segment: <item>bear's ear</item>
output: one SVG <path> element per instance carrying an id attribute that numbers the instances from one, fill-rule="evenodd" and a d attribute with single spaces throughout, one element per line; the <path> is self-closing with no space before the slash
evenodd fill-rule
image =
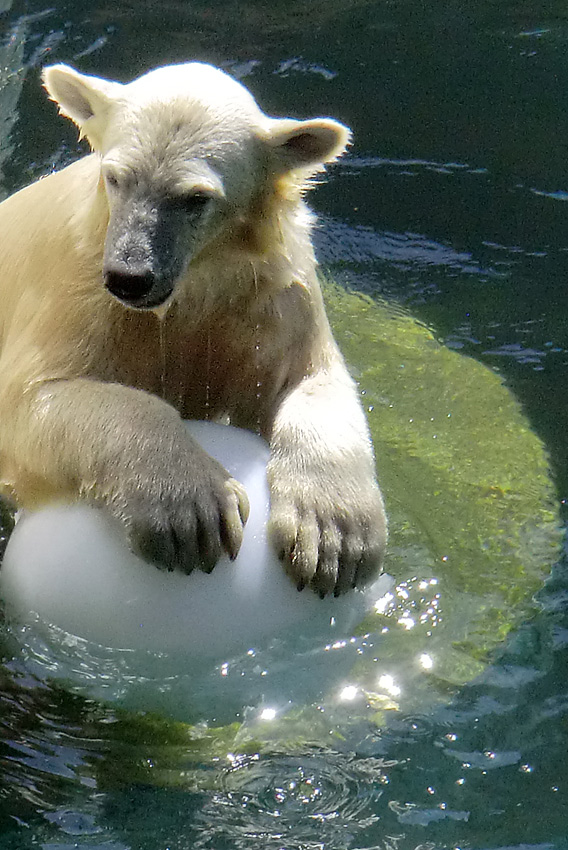
<path id="1" fill-rule="evenodd" d="M 344 152 L 351 139 L 350 130 L 342 124 L 329 118 L 318 118 L 305 121 L 299 121 L 292 119 L 277 119 L 272 123 L 268 133 L 268 143 L 277 155 L 286 170 L 316 168 L 324 163 L 333 161 Z"/>
<path id="2" fill-rule="evenodd" d="M 112 103 L 116 100 L 123 85 L 92 76 L 82 75 L 67 65 L 59 64 L 45 68 L 42 74 L 44 85 L 51 99 L 57 103 L 61 113 L 72 120 L 80 128 L 80 137 L 86 136 L 94 149 L 100 149 L 109 111 Z"/>

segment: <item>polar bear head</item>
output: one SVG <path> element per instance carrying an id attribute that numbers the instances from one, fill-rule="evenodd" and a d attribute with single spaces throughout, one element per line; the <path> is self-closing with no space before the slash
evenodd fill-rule
<path id="1" fill-rule="evenodd" d="M 329 118 L 307 120 L 277 119 L 264 115 L 247 89 L 221 70 L 199 62 L 157 68 L 127 85 L 84 75 L 63 64 L 44 69 L 44 84 L 63 114 L 72 119 L 100 157 L 102 179 L 108 202 L 109 220 L 105 246 L 103 274 L 107 289 L 130 308 L 153 309 L 167 302 L 180 279 L 186 276 L 199 256 L 247 225 L 253 209 L 259 210 L 259 199 L 293 185 L 298 190 L 288 194 L 297 205 L 308 178 L 343 152 L 349 140 L 349 129 Z"/>

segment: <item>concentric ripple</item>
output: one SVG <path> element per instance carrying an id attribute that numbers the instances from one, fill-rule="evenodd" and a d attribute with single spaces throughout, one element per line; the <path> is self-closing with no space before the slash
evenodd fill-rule
<path id="1" fill-rule="evenodd" d="M 218 848 L 229 837 L 233 848 L 279 848 L 283 846 L 283 838 L 293 832 L 293 847 L 321 847 L 323 841 L 326 848 L 346 848 L 349 837 L 377 821 L 377 804 L 389 782 L 388 769 L 396 763 L 376 758 L 364 758 L 323 750 L 308 750 L 299 755 L 275 754 L 235 761 L 234 766 L 223 775 L 220 789 L 207 804 L 201 813 L 207 824 L 207 834 L 196 841 L 195 848 Z"/>

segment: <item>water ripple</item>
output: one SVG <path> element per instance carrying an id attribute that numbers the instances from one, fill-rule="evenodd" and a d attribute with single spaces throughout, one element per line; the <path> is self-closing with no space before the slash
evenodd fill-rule
<path id="1" fill-rule="evenodd" d="M 475 261 L 470 253 L 458 251 L 449 246 L 420 234 L 411 232 L 400 233 L 385 231 L 378 231 L 366 226 L 352 226 L 327 216 L 320 216 L 321 227 L 317 231 L 315 236 L 319 259 L 324 263 L 345 262 L 366 263 L 381 260 L 391 263 L 421 267 L 441 266 L 462 272 L 487 275 L 491 273 L 490 269 L 482 268 Z"/>
<path id="2" fill-rule="evenodd" d="M 207 834 L 196 840 L 195 848 L 218 848 L 230 837 L 232 848 L 263 849 L 283 847 L 283 837 L 293 835 L 293 844 L 285 844 L 287 848 L 325 847 L 329 850 L 344 850 L 354 834 L 378 821 L 377 804 L 389 782 L 388 769 L 397 763 L 375 758 L 364 758 L 329 751 L 308 749 L 300 755 L 273 754 L 239 762 L 222 777 L 221 788 L 205 806 L 202 815 L 207 824 Z"/>

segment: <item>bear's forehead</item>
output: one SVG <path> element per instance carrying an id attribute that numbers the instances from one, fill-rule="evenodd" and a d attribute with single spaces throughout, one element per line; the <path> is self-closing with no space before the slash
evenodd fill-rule
<path id="1" fill-rule="evenodd" d="M 236 173 L 254 174 L 259 166 L 259 142 L 269 118 L 262 113 L 249 91 L 228 75 L 211 66 L 194 63 L 178 66 L 169 66 L 152 71 L 124 87 L 121 97 L 115 101 L 116 120 L 110 122 L 105 134 L 103 155 L 111 161 L 148 177 L 151 181 L 169 185 L 201 174 L 203 167 L 232 184 L 239 179 Z"/>
<path id="2" fill-rule="evenodd" d="M 194 184 L 217 187 L 232 197 L 238 196 L 254 179 L 263 161 L 263 146 L 250 122 L 237 110 L 223 112 L 187 98 L 183 97 L 166 102 L 154 102 L 134 108 L 131 103 L 118 121 L 114 122 L 105 135 L 103 157 L 107 163 L 135 174 L 139 185 L 151 186 L 153 190 L 175 191 L 179 187 Z"/>
<path id="3" fill-rule="evenodd" d="M 211 66 L 199 63 L 188 64 L 159 68 L 123 87 L 120 97 L 115 100 L 116 120 L 108 124 L 106 137 L 107 146 L 120 146 L 127 141 L 132 153 L 151 149 L 155 152 L 164 151 L 169 157 L 206 156 L 226 156 L 231 150 L 244 149 L 252 138 L 263 133 L 270 120 L 260 109 L 247 89 L 227 74 Z"/>
<path id="4" fill-rule="evenodd" d="M 225 161 L 233 153 L 244 152 L 249 148 L 258 128 L 238 108 L 220 109 L 198 99 L 180 96 L 166 101 L 155 101 L 135 106 L 130 102 L 125 105 L 119 120 L 110 127 L 106 142 L 113 146 L 122 147 L 127 146 L 132 157 L 138 152 L 142 157 L 151 150 L 156 154 L 161 154 L 171 160 L 197 158 L 218 158 Z"/>

